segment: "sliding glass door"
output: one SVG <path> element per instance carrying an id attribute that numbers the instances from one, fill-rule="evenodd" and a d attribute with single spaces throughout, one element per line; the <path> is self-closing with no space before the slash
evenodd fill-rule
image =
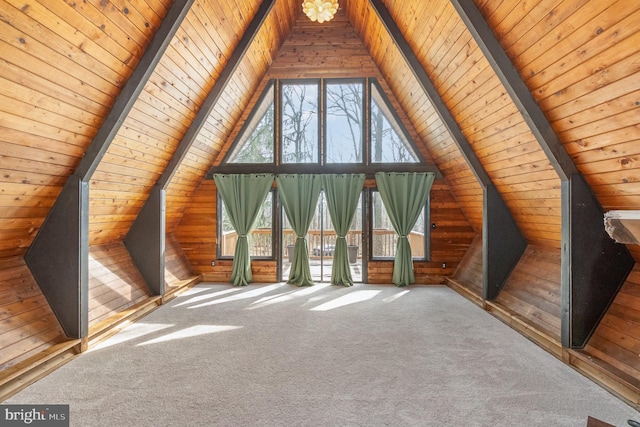
<path id="1" fill-rule="evenodd" d="M 337 236 L 333 226 L 327 206 L 324 192 L 321 192 L 312 222 L 307 235 L 307 242 L 312 279 L 319 283 L 324 282 L 329 283 L 331 279 L 334 252 Z M 348 234 L 346 238 L 348 246 L 349 260 L 352 277 L 355 282 L 362 282 L 362 237 L 363 233 L 362 220 L 362 195 L 358 203 L 358 207 Z M 282 215 L 282 244 L 283 252 L 280 258 L 282 275 L 281 280 L 286 281 L 289 276 L 291 262 L 296 236 L 290 225 L 286 215 Z"/>

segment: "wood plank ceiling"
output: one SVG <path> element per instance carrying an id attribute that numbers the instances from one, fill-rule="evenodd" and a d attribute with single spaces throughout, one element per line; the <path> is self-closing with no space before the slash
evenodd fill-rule
<path id="1" fill-rule="evenodd" d="M 23 255 L 64 183 L 77 164 L 168 9 L 170 1 L 59 3 L 2 1 L 1 139 L 3 180 L 0 246 L 3 255 Z M 479 1 L 480 9 L 606 210 L 638 206 L 637 175 L 638 7 L 622 2 L 573 1 L 512 3 Z M 384 2 L 432 80 L 531 243 L 560 247 L 559 180 L 529 129 L 451 4 L 445 0 L 422 2 L 390 1 Z M 122 239 L 195 114 L 259 5 L 254 1 L 220 2 L 196 1 L 91 180 L 89 243 L 95 245 Z M 481 230 L 481 190 L 375 13 L 365 0 L 348 0 L 342 7 L 455 193 L 458 202 L 476 229 Z M 167 229 L 173 230 L 193 194 L 267 70 L 299 12 L 297 3 L 278 1 L 170 185 L 167 194 Z"/>

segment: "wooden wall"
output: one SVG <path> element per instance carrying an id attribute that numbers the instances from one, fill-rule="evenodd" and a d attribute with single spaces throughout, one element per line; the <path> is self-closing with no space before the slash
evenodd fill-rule
<path id="1" fill-rule="evenodd" d="M 205 180 L 201 184 L 192 198 L 191 202 L 174 233 L 174 237 L 179 243 L 190 263 L 192 270 L 200 274 L 212 272 L 211 262 L 216 260 L 216 236 L 217 198 L 214 180 Z"/>
<path id="2" fill-rule="evenodd" d="M 191 202 L 193 194 L 199 186 L 241 115 L 245 110 L 294 21 L 299 4 L 292 0 L 276 2 L 222 94 L 184 159 L 180 164 L 166 191 L 167 211 L 166 220 L 168 233 L 174 231 Z M 198 51 L 193 60 L 185 61 L 180 55 L 176 60 L 177 66 L 172 64 L 170 68 L 171 72 L 178 72 L 189 81 L 194 73 L 188 69 L 189 64 L 215 60 L 214 68 L 206 67 L 201 75 L 207 83 L 202 92 L 202 97 L 213 86 L 247 26 L 258 8 L 259 2 L 246 2 L 204 2 L 192 10 L 195 33 L 189 32 L 190 40 L 186 42 L 188 50 Z M 199 107 L 201 101 L 192 103 L 192 108 Z"/>
<path id="3" fill-rule="evenodd" d="M 188 259 L 184 253 L 173 232 L 165 237 L 165 287 L 171 289 L 181 287 L 188 283 L 191 283 L 197 275 L 193 271 Z"/>
<path id="4" fill-rule="evenodd" d="M 529 245 L 519 262 L 505 284 L 503 289 L 496 299 L 498 303 L 525 318 L 529 323 L 559 342 L 561 325 L 560 250 L 541 246 Z"/>
<path id="5" fill-rule="evenodd" d="M 477 235 L 471 244 L 468 250 L 465 254 L 448 283 L 453 285 L 457 289 L 477 303 L 481 303 L 483 296 L 483 243 L 481 235 Z"/>
<path id="6" fill-rule="evenodd" d="M 447 0 L 414 3 L 412 8 L 403 7 L 400 1 L 384 2 L 393 18 L 407 39 L 413 51 L 432 81 L 480 160 L 484 168 L 502 195 L 527 240 L 532 243 L 553 247 L 560 247 L 560 181 L 526 124 L 453 7 Z M 465 214 L 473 223 L 476 230 L 481 230 L 482 210 L 482 192 L 457 150 L 453 145 L 435 111 L 429 104 L 418 82 L 408 69 L 375 12 L 361 0 L 347 4 L 348 16 L 358 21 L 356 28 L 412 122 L 422 125 L 418 129 L 437 165 L 441 168 Z M 367 11 L 362 19 L 356 17 L 364 7 Z M 416 16 L 425 17 L 417 21 Z"/>
<path id="7" fill-rule="evenodd" d="M 453 273 L 475 234 L 452 197 L 451 192 L 443 181 L 437 179 L 432 187 L 431 196 L 431 222 L 437 225 L 431 232 L 432 261 L 414 261 L 416 282 L 426 284 L 443 282 L 445 276 Z M 206 281 L 227 282 L 231 274 L 232 260 L 217 260 L 216 249 L 216 193 L 214 180 L 205 180 L 196 193 L 191 204 L 175 232 L 175 236 L 196 273 L 201 274 Z M 368 264 L 369 283 L 392 283 L 393 261 L 375 261 Z M 254 260 L 251 264 L 255 282 L 273 282 L 277 280 L 276 273 L 277 261 Z M 211 261 L 215 261 L 216 265 L 211 267 Z"/>
<path id="8" fill-rule="evenodd" d="M 90 248 L 89 255 L 89 333 L 93 334 L 96 328 L 100 328 L 101 322 L 107 321 L 116 314 L 142 301 L 150 296 L 146 283 L 132 261 L 127 250 L 122 242 L 115 242 L 109 244 L 97 245 Z"/>
<path id="9" fill-rule="evenodd" d="M 629 382 L 640 390 L 640 267 L 636 266 L 621 289 L 607 313 L 600 323 L 585 349 L 586 353 L 599 362 L 611 366 L 617 371 L 621 372 L 624 380 Z"/>
<path id="10" fill-rule="evenodd" d="M 416 130 L 380 73 L 344 13 L 341 9 L 334 19 L 325 25 L 320 26 L 310 21 L 303 14 L 299 17 L 248 105 L 253 107 L 269 79 L 306 78 L 377 77 L 389 97 L 401 120 L 411 135 L 428 164 L 435 164 Z M 453 196 L 447 182 L 440 180 L 434 183 L 431 194 L 431 221 L 437 225 L 432 232 L 432 262 L 415 262 L 416 281 L 420 283 L 441 283 L 444 276 L 451 274 L 464 254 L 475 233 Z M 228 281 L 232 265 L 230 261 L 217 261 L 214 267 L 209 264 L 215 259 L 215 185 L 205 181 L 193 198 L 176 232 L 177 237 L 194 267 L 207 280 Z M 368 279 L 370 283 L 391 283 L 393 263 L 388 261 L 369 262 Z M 276 261 L 256 261 L 251 263 L 255 281 L 276 281 Z M 230 134 L 215 163 L 219 164 L 251 111 L 248 107 Z M 314 46 L 312 50 L 304 47 Z"/>
<path id="11" fill-rule="evenodd" d="M 21 257 L 12 257 L 0 260 L 0 372 L 66 339 L 65 335 L 56 318 L 25 263 Z"/>

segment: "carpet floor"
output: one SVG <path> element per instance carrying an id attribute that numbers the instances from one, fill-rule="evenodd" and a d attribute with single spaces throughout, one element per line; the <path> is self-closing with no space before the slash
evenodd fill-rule
<path id="1" fill-rule="evenodd" d="M 617 426 L 627 426 L 626 419 L 640 419 L 638 412 L 450 289 L 440 286 L 416 286 L 406 287 L 362 285 L 346 288 L 321 284 L 303 289 L 285 284 L 255 285 L 239 288 L 226 284 L 199 284 L 3 403 L 70 404 L 71 426 L 545 426 L 586 426 L 588 415 Z"/>

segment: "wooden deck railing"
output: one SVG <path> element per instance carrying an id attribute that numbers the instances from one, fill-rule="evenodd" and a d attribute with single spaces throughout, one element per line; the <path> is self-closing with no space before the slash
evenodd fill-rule
<path id="1" fill-rule="evenodd" d="M 335 246 L 337 236 L 334 230 L 324 230 L 321 234 L 321 230 L 309 230 L 307 237 L 307 242 L 310 258 L 320 258 L 322 246 L 325 250 L 325 257 L 333 255 L 331 249 Z M 394 230 L 380 229 L 374 229 L 373 236 L 374 255 L 381 257 L 392 257 L 395 252 L 398 237 Z M 271 256 L 272 240 L 272 234 L 271 229 L 257 229 L 252 231 L 249 237 L 250 256 L 265 257 Z M 408 236 L 411 247 L 413 257 L 420 258 L 424 257 L 423 234 L 413 232 Z M 223 235 L 222 246 L 222 253 L 226 255 L 233 255 L 238 234 L 230 232 Z M 362 233 L 358 231 L 351 231 L 346 235 L 347 245 L 358 247 L 358 258 L 362 258 Z M 296 236 L 293 230 L 288 229 L 283 231 L 283 255 L 287 257 L 287 247 L 294 244 Z M 324 237 L 324 245 L 321 244 Z"/>

